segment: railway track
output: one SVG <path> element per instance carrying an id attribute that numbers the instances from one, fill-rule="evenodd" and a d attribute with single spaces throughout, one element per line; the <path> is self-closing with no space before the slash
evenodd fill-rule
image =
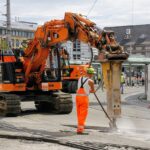
<path id="1" fill-rule="evenodd" d="M 0 133 L 0 138 L 9 139 L 27 140 L 30 141 L 44 142 L 57 144 L 70 147 L 79 149 L 84 150 L 149 150 L 149 148 L 135 147 L 137 146 L 122 145 L 106 143 L 106 144 L 98 142 L 82 141 L 76 142 L 78 141 L 73 141 L 60 138 L 62 137 L 56 136 L 55 136 L 48 132 L 43 130 L 36 130 L 25 128 L 19 128 L 11 125 L 7 123 L 0 123 L 0 130 L 4 130 L 13 132 L 13 134 L 4 134 Z M 74 134 L 71 135 L 75 135 L 75 132 Z M 81 136 L 83 135 L 78 135 Z M 63 134 L 65 134 L 64 132 Z M 23 134 L 24 133 L 26 134 Z"/>
<path id="2" fill-rule="evenodd" d="M 149 150 L 149 148 L 144 148 L 132 146 L 124 145 L 112 144 L 106 143 L 106 144 L 98 142 L 97 143 L 89 142 L 77 142 L 65 140 L 63 138 L 63 140 L 52 137 L 46 137 L 42 136 L 44 137 L 31 136 L 15 135 L 0 134 L 0 138 L 11 139 L 25 140 L 29 141 L 44 142 L 57 144 L 65 146 L 79 149 L 84 150 Z"/>

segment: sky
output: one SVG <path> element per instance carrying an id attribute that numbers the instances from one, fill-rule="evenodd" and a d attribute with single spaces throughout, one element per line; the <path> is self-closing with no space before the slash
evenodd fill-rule
<path id="1" fill-rule="evenodd" d="M 11 4 L 11 18 L 14 22 L 15 18 L 20 20 L 21 21 L 28 21 L 37 23 L 40 25 L 44 24 L 47 21 L 49 21 L 53 19 L 63 19 L 64 17 L 65 12 L 69 12 L 78 13 L 86 16 L 92 21 L 96 23 L 99 27 L 118 26 L 130 25 L 145 24 L 150 24 L 150 0 L 10 0 Z M 5 20 L 5 18 L 2 14 L 6 13 L 6 8 L 5 3 L 6 5 L 6 0 L 0 0 L 0 20 Z M 95 4 L 94 7 L 93 6 L 92 8 L 93 4 Z"/>

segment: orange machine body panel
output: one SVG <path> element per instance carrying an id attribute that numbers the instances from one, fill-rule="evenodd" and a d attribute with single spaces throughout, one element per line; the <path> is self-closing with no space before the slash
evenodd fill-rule
<path id="1" fill-rule="evenodd" d="M 13 56 L 7 56 L 3 57 L 5 59 L 2 61 L 7 62 L 16 62 L 16 58 Z"/>
<path id="2" fill-rule="evenodd" d="M 44 91 L 58 90 L 61 90 L 62 88 L 62 82 L 45 82 L 41 83 L 41 90 Z"/>
<path id="3" fill-rule="evenodd" d="M 10 51 L 0 50 L 0 62 L 4 62 L 7 63 L 12 62 L 16 62 L 16 59 L 13 53 L 11 52 L 13 51 L 8 50 Z"/>
<path id="4" fill-rule="evenodd" d="M 64 73 L 62 79 L 65 80 L 77 80 L 82 76 L 86 75 L 86 70 L 89 65 L 79 64 L 80 65 L 76 64 L 71 64 L 69 67 L 69 68 L 73 71 L 70 72 L 70 76 L 65 76 L 65 75 Z M 64 67 L 67 69 L 68 67 Z"/>
<path id="5" fill-rule="evenodd" d="M 26 84 L 22 83 L 16 84 L 3 83 L 1 84 L 0 85 L 0 91 L 2 92 L 6 92 L 19 91 L 26 91 Z"/>

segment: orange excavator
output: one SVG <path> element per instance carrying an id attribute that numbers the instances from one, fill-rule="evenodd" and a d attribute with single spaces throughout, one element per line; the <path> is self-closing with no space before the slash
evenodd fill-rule
<path id="1" fill-rule="evenodd" d="M 61 58 L 59 54 L 60 47 L 60 43 L 69 40 L 73 41 L 77 39 L 99 49 L 103 59 L 115 59 L 121 57 L 126 59 L 127 55 L 121 49 L 119 45 L 115 45 L 111 43 L 109 36 L 111 34 L 115 34 L 111 31 L 103 31 L 98 28 L 95 23 L 89 20 L 81 15 L 69 12 L 66 12 L 63 20 L 54 20 L 46 22 L 45 24 L 37 28 L 35 32 L 33 40 L 28 43 L 27 47 L 24 52 L 20 57 L 15 57 L 14 53 L 10 50 L 6 51 L 1 50 L 0 55 L 1 64 L 0 65 L 0 114 L 6 116 L 13 115 L 17 116 L 21 111 L 20 102 L 23 101 L 27 101 L 31 100 L 35 102 L 35 107 L 40 111 L 45 111 L 64 114 L 67 114 L 71 112 L 73 107 L 71 95 L 61 92 L 62 86 L 62 81 Z M 46 66 L 46 61 L 49 54 L 49 66 Z"/>
<path id="2" fill-rule="evenodd" d="M 81 76 L 85 76 L 86 74 L 86 69 L 90 66 L 87 64 L 76 63 L 72 63 L 67 66 L 63 66 L 65 67 L 61 70 L 63 70 L 62 79 L 62 91 L 68 93 L 76 93 L 78 80 Z"/>

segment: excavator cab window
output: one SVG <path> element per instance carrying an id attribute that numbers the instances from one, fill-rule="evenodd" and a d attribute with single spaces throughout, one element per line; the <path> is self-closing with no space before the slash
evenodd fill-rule
<path id="1" fill-rule="evenodd" d="M 43 79 L 45 82 L 52 81 L 52 82 L 55 81 L 61 81 L 61 73 L 60 60 L 60 56 L 58 50 L 59 49 L 52 49 L 49 53 L 49 55 L 46 61 L 46 65 L 45 70 L 43 74 Z"/>
<path id="2" fill-rule="evenodd" d="M 62 72 L 62 77 L 67 77 L 65 76 L 69 77 L 70 75 L 71 70 L 70 69 L 69 54 L 66 48 L 62 47 L 59 49 L 60 59 L 60 64 Z"/>

